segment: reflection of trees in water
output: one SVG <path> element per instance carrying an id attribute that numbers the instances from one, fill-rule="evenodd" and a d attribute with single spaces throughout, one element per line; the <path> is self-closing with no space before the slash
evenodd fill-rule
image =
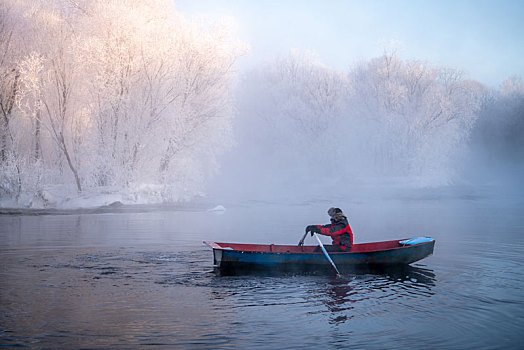
<path id="1" fill-rule="evenodd" d="M 434 294 L 431 290 L 435 285 L 436 277 L 433 270 L 429 269 L 409 266 L 401 267 L 383 267 L 359 269 L 352 272 L 352 274 L 330 280 L 324 290 L 316 290 L 314 294 L 319 294 L 321 300 L 331 314 L 329 322 L 333 324 L 343 323 L 359 314 L 372 313 L 378 304 L 398 299 L 410 300 L 414 298 L 429 297 Z"/>

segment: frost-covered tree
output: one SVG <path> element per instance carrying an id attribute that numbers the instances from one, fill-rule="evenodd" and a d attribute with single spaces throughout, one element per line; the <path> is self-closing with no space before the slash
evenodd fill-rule
<path id="1" fill-rule="evenodd" d="M 484 91 L 481 84 L 468 80 L 457 70 L 433 66 L 425 62 L 401 60 L 395 52 L 361 63 L 346 74 L 332 70 L 316 62 L 311 55 L 295 53 L 252 71 L 243 80 L 240 110 L 241 128 L 250 137 L 242 142 L 243 148 L 253 150 L 248 159 L 254 155 L 273 171 L 291 174 L 297 180 L 309 175 L 315 178 L 328 177 L 350 183 L 358 178 L 366 180 L 372 177 L 423 177 L 431 183 L 449 181 L 451 174 L 452 160 L 463 146 L 476 119 Z"/>
<path id="2" fill-rule="evenodd" d="M 120 0 L 83 0 L 74 2 L 63 0 L 41 2 L 5 0 L 14 11 L 2 11 L 9 20 L 1 23 L 19 23 L 27 35 L 14 38 L 23 41 L 24 50 L 19 52 L 7 49 L 16 74 L 5 91 L 16 92 L 9 110 L 19 121 L 13 134 L 18 135 L 18 145 L 10 148 L 19 159 L 25 159 L 26 172 L 37 166 L 43 169 L 43 185 L 74 183 L 77 191 L 104 186 L 134 190 L 145 184 L 158 187 L 163 199 L 177 199 L 183 193 L 196 193 L 205 179 L 216 167 L 215 157 L 229 145 L 232 110 L 230 91 L 234 74 L 232 66 L 244 48 L 234 39 L 228 23 L 204 23 L 183 18 L 176 11 L 172 2 L 167 0 L 150 0 L 135 2 Z M 10 95 L 2 92 L 2 106 Z M 13 25 L 7 24 L 7 30 L 2 31 L 2 39 Z M 34 139 L 29 147 L 23 137 Z M 16 20 L 11 13 L 20 13 Z M 1 45 L 8 47 L 4 39 Z"/>
<path id="3" fill-rule="evenodd" d="M 23 158 L 17 151 L 16 118 L 16 100 L 19 93 L 19 82 L 20 74 L 17 68 L 17 59 L 23 51 L 19 39 L 21 27 L 20 22 L 20 11 L 8 2 L 2 2 L 0 5 L 0 196 L 13 196 L 18 198 L 22 189 L 22 167 Z"/>
<path id="4" fill-rule="evenodd" d="M 344 75 L 320 64 L 313 54 L 293 51 L 287 55 L 252 71 L 244 77 L 240 89 L 239 119 L 237 127 L 241 131 L 238 136 L 241 143 L 257 155 L 255 162 L 263 159 L 264 170 L 270 172 L 286 169 L 287 175 L 294 171 L 293 176 L 318 176 L 318 172 L 333 171 L 337 164 L 345 161 L 339 151 L 344 138 L 340 126 L 344 108 L 344 99 L 347 94 L 347 81 Z M 312 172 L 303 172 L 308 163 Z"/>
<path id="5" fill-rule="evenodd" d="M 242 48 L 231 39 L 231 33 L 225 24 L 213 26 L 205 31 L 199 23 L 188 21 L 176 14 L 169 2 L 161 1 L 140 2 L 122 14 L 119 1 L 107 2 L 99 1 L 84 8 L 91 21 L 83 32 L 91 33 L 85 45 L 85 57 L 89 57 L 89 82 L 97 134 L 97 156 L 101 161 L 95 181 L 104 184 L 160 181 L 165 184 L 170 183 L 187 170 L 195 169 L 176 163 L 186 157 L 201 158 L 202 165 L 213 163 L 213 154 L 229 142 L 227 134 L 232 113 L 229 91 L 233 75 L 232 66 Z M 97 31 L 100 23 L 104 23 L 104 31 Z M 221 141 L 210 149 L 210 142 Z M 204 153 L 211 157 L 204 160 Z M 166 19 L 166 13 L 171 15 Z"/>
<path id="6" fill-rule="evenodd" d="M 14 23 L 10 16 L 9 9 L 6 4 L 0 4 L 0 94 L 0 111 L 1 115 L 0 124 L 0 158 L 4 163 L 7 159 L 7 156 L 9 139 L 12 138 L 9 123 L 11 118 L 17 92 L 18 81 L 19 75 L 14 64 L 13 53 L 14 37 L 13 39 Z"/>
<path id="7" fill-rule="evenodd" d="M 351 100 L 351 109 L 356 123 L 363 123 L 374 130 L 374 134 L 364 140 L 362 152 L 373 150 L 368 155 L 369 159 L 373 159 L 373 167 L 381 174 L 407 176 L 435 176 L 445 180 L 449 173 L 449 161 L 459 144 L 465 140 L 476 119 L 484 89 L 481 84 L 465 79 L 461 72 L 447 67 L 435 67 L 426 62 L 401 60 L 393 51 L 361 65 L 350 72 L 353 89 Z"/>
<path id="8" fill-rule="evenodd" d="M 66 15 L 58 10 L 48 11 L 41 9 L 37 15 L 41 16 L 38 22 L 46 22 L 44 36 L 49 46 L 45 51 L 41 53 L 42 61 L 29 55 L 28 60 L 35 60 L 36 67 L 29 71 L 23 70 L 22 80 L 32 80 L 36 91 L 33 91 L 36 100 L 34 104 L 38 111 L 32 115 L 44 126 L 59 150 L 59 158 L 64 157 L 70 170 L 73 175 L 77 190 L 82 192 L 81 176 L 78 171 L 80 160 L 76 151 L 78 147 L 75 143 L 79 140 L 82 127 L 77 125 L 87 121 L 81 118 L 82 105 L 78 95 L 80 82 L 82 78 L 79 71 L 80 65 L 79 58 L 76 54 L 75 47 L 74 33 L 67 19 Z M 28 61 L 22 61 L 21 66 L 25 65 Z"/>
<path id="9" fill-rule="evenodd" d="M 472 131 L 470 146 L 469 160 L 464 170 L 470 179 L 484 183 L 493 181 L 501 183 L 509 180 L 513 177 L 519 184 L 524 173 L 524 82 L 521 76 L 514 76 L 507 79 L 498 90 L 491 91 L 486 96 L 479 114 L 479 119 Z"/>

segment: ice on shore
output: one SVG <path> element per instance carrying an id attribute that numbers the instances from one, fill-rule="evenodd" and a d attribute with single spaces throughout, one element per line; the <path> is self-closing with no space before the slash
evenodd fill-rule
<path id="1" fill-rule="evenodd" d="M 226 208 L 225 207 L 221 205 L 218 205 L 213 208 L 208 210 L 208 211 L 213 212 L 225 212 L 226 210 Z"/>

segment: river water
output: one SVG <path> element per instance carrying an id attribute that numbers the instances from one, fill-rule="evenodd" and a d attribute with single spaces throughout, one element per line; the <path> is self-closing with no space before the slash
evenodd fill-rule
<path id="1" fill-rule="evenodd" d="M 436 239 L 434 255 L 406 268 L 382 272 L 342 273 L 341 277 L 323 274 L 302 275 L 272 274 L 221 276 L 213 272 L 211 251 L 201 243 L 205 240 L 218 241 L 294 244 L 299 240 L 306 225 L 326 222 L 330 201 L 316 198 L 306 201 L 251 201 L 218 203 L 210 200 L 176 207 L 126 207 L 78 212 L 25 212 L 0 215 L 0 345 L 41 348 L 140 348 L 147 347 L 193 349 L 287 349 L 323 347 L 329 349 L 393 349 L 416 348 L 447 349 L 518 349 L 524 339 L 524 199 L 518 196 L 501 195 L 496 197 L 440 196 L 338 201 L 349 217 L 357 243 L 429 235 Z M 225 205 L 226 211 L 209 211 L 217 204 Z M 305 244 L 315 244 L 310 237 Z"/>

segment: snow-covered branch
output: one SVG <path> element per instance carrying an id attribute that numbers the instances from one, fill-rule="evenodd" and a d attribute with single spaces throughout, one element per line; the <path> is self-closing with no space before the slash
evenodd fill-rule
<path id="1" fill-rule="evenodd" d="M 203 184 L 203 172 L 212 173 L 213 159 L 229 145 L 232 110 L 231 86 L 233 79 L 232 66 L 243 49 L 223 23 L 205 24 L 185 19 L 177 13 L 170 0 L 147 0 L 133 3 L 117 0 L 59 0 L 40 2 L 7 0 L 0 9 L 2 18 L 0 33 L 2 49 L 0 71 L 3 75 L 0 103 L 2 110 L 2 154 L 12 153 L 19 159 L 33 160 L 24 163 L 28 174 L 32 165 L 40 167 L 45 175 L 43 186 L 74 184 L 78 192 L 106 185 L 129 191 L 144 184 L 163 187 L 164 199 L 176 199 L 184 188 L 197 193 Z M 18 26 L 23 27 L 25 35 L 15 36 L 11 34 Z M 199 179 L 197 183 L 179 182 L 183 179 Z M 192 159 L 191 166 L 187 167 L 187 159 Z M 13 50 L 19 44 L 24 50 Z M 26 144 L 29 137 L 33 146 Z M 167 193 L 172 189 L 177 193 Z M 11 133 L 13 140 L 8 142 Z"/>

